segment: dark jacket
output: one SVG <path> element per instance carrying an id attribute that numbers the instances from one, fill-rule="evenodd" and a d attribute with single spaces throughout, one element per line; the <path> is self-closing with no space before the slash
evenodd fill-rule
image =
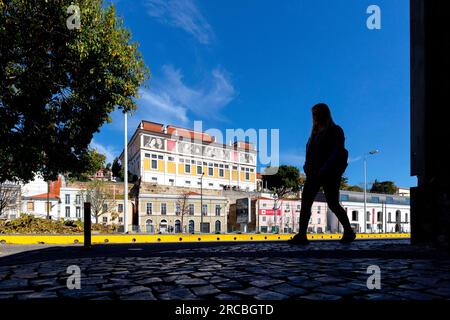
<path id="1" fill-rule="evenodd" d="M 303 168 L 307 176 L 315 176 L 320 173 L 320 176 L 324 177 L 329 176 L 341 176 L 344 172 L 347 166 L 348 156 L 348 152 L 345 148 L 345 140 L 344 133 L 341 127 L 337 125 L 332 125 L 329 129 L 324 132 L 313 135 L 308 141 L 306 151 L 306 158 Z"/>

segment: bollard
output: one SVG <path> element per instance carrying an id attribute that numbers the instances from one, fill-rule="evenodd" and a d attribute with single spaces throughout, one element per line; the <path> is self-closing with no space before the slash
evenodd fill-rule
<path id="1" fill-rule="evenodd" d="M 85 202 L 84 205 L 84 248 L 86 249 L 90 249 L 91 247 L 91 206 L 90 202 Z"/>

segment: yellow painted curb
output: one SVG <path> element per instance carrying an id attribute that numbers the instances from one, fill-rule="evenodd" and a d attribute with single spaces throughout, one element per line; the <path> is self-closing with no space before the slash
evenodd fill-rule
<path id="1" fill-rule="evenodd" d="M 184 242 L 223 242 L 227 241 L 231 242 L 238 241 L 285 241 L 292 238 L 295 234 L 175 234 L 165 235 L 119 234 L 105 234 L 103 235 L 92 235 L 91 243 L 141 243 Z M 85 238 L 81 235 L 0 235 L 0 244 L 58 244 L 82 244 Z M 391 239 L 410 238 L 410 233 L 391 233 L 387 234 L 357 234 L 357 239 Z M 309 234 L 307 239 L 314 240 L 337 240 L 341 238 L 342 234 Z"/>

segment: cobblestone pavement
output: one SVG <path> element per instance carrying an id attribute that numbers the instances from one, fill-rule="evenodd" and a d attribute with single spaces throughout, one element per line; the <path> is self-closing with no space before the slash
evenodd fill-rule
<path id="1" fill-rule="evenodd" d="M 41 254 L 41 261 L 24 264 L 0 265 L 0 299 L 74 298 L 107 300 L 111 299 L 180 300 L 238 300 L 245 299 L 268 300 L 300 299 L 313 300 L 337 300 L 344 299 L 373 300 L 450 300 L 450 257 L 442 252 L 428 248 L 416 248 L 409 246 L 406 240 L 372 241 L 358 241 L 348 247 L 333 241 L 315 242 L 306 247 L 293 246 L 284 242 L 256 243 L 235 243 L 227 245 L 210 246 L 197 244 L 181 249 L 173 247 L 169 250 L 163 246 L 158 250 L 147 252 L 144 245 L 127 246 L 129 254 L 119 256 L 94 254 L 83 258 L 55 259 L 53 254 L 48 260 Z M 368 290 L 366 283 L 368 278 L 367 267 L 377 265 L 381 270 L 381 290 Z M 81 289 L 68 290 L 66 283 L 69 276 L 66 270 L 72 264 L 81 268 Z M 15 255 L 0 258 L 0 262 L 6 262 Z"/>

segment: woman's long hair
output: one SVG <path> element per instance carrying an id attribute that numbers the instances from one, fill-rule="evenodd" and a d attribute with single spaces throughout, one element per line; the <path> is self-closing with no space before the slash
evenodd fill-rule
<path id="1" fill-rule="evenodd" d="M 331 112 L 327 104 L 323 103 L 318 103 L 312 107 L 312 112 L 316 110 L 318 117 L 318 121 L 322 124 L 325 131 L 329 129 L 331 127 L 335 125 L 331 115 Z M 311 136 L 319 130 L 316 123 L 315 125 L 314 121 L 313 123 L 310 136 Z"/>

